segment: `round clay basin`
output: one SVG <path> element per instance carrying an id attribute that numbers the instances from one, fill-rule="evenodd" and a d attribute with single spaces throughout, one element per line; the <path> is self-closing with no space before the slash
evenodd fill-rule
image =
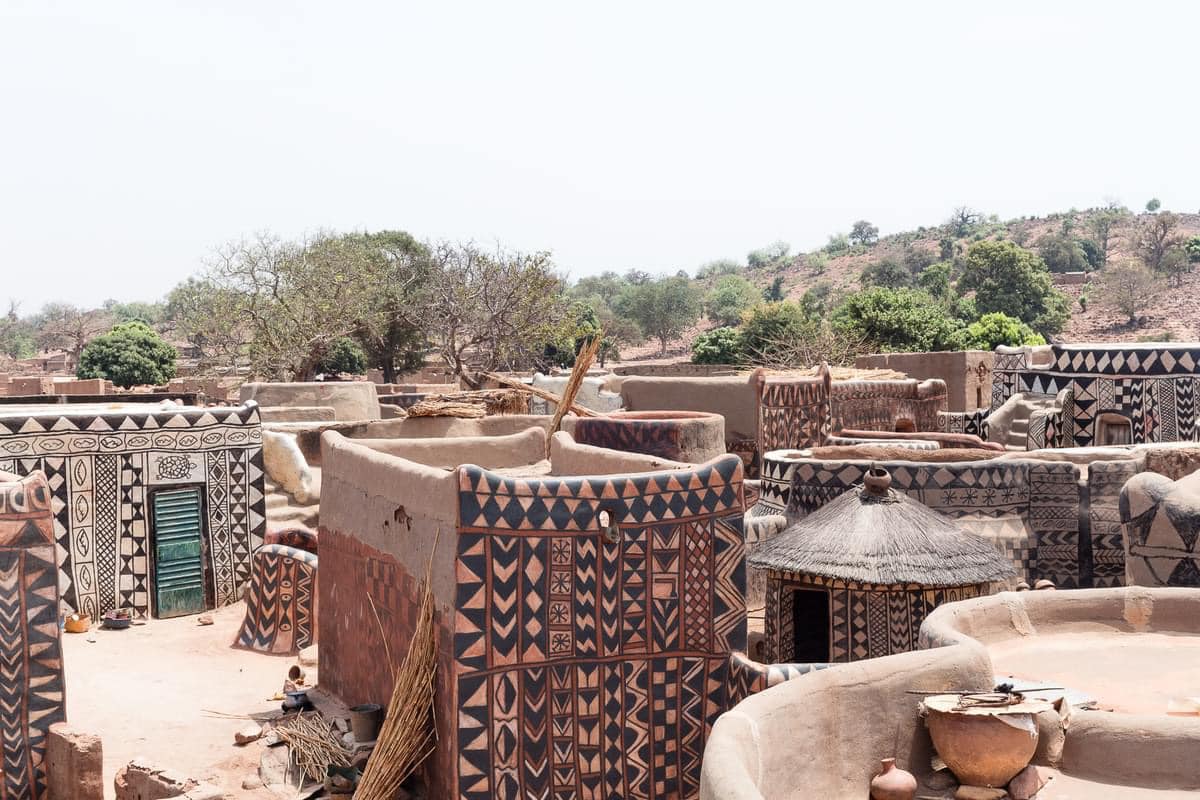
<path id="1" fill-rule="evenodd" d="M 960 695 L 938 695 L 925 699 L 924 706 L 927 727 L 937 753 L 963 785 L 999 788 L 1004 786 L 1030 763 L 1039 739 L 1035 715 L 1052 707 L 1044 701 L 1033 700 L 1002 708 L 979 708 L 958 709 Z"/>
<path id="2" fill-rule="evenodd" d="M 666 411 L 653 410 L 649 411 L 617 411 L 606 414 L 604 418 L 655 421 L 672 421 L 698 419 L 723 419 L 722 415 L 706 412 L 684 411 Z"/>
<path id="3" fill-rule="evenodd" d="M 685 463 L 703 463 L 724 454 L 726 450 L 724 417 L 718 414 L 689 411 L 654 410 L 646 411 L 614 412 L 605 416 L 568 418 L 562 427 L 580 443 L 628 452 L 640 453 Z"/>

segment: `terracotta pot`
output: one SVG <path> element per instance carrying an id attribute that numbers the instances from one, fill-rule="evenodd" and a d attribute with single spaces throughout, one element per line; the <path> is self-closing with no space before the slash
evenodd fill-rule
<path id="1" fill-rule="evenodd" d="M 69 633 L 85 633 L 89 631 L 91 622 L 89 615 L 82 615 L 74 614 L 66 618 L 65 625 L 65 630 Z"/>
<path id="2" fill-rule="evenodd" d="M 1035 753 L 1038 741 L 1038 729 L 1034 715 L 1050 706 L 1039 701 L 1029 701 L 1002 709 L 956 710 L 957 696 L 942 695 L 925 700 L 926 723 L 937 753 L 962 784 L 983 787 L 1001 788 L 1027 766 Z"/>
<path id="3" fill-rule="evenodd" d="M 874 800 L 913 800 L 918 786 L 917 782 L 914 776 L 905 770 L 895 767 L 895 758 L 889 758 L 881 760 L 881 772 L 874 777 L 870 784 L 870 797 Z"/>

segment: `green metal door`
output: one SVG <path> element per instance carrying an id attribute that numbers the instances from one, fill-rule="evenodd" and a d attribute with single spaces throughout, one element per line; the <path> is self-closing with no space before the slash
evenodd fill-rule
<path id="1" fill-rule="evenodd" d="M 155 540 L 155 595 L 157 616 L 161 618 L 180 616 L 204 611 L 206 606 L 201 542 L 202 530 L 201 501 L 199 489 L 182 489 L 157 492 L 153 498 L 153 517 Z"/>

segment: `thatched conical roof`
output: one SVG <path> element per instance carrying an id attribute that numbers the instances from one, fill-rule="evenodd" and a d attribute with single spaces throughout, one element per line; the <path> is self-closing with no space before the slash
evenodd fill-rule
<path id="1" fill-rule="evenodd" d="M 890 475 L 879 468 L 868 474 L 864 486 L 855 487 L 756 548 L 747 561 L 754 567 L 878 585 L 917 584 L 934 587 L 969 585 L 1005 579 L 1015 574 L 1012 565 L 989 541 L 960 527 L 955 521 L 890 488 Z"/>

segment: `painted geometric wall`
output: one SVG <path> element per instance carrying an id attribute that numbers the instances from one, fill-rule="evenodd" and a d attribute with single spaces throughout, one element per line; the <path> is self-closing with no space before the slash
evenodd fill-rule
<path id="1" fill-rule="evenodd" d="M 993 411 L 1013 394 L 1021 392 L 1053 396 L 1067 389 L 1069 395 L 1057 430 L 1042 438 L 1049 445 L 1088 446 L 1098 442 L 1097 420 L 1102 413 L 1113 413 L 1130 420 L 1133 444 L 1193 440 L 1198 417 L 1195 399 L 1200 382 L 1200 348 L 1185 346 L 1137 347 L 1133 346 L 1051 346 L 1051 363 L 1044 367 L 1031 367 L 1028 351 L 999 347 L 993 373 Z"/>
<path id="2" fill-rule="evenodd" d="M 941 604 L 986 595 L 989 589 L 988 584 L 947 587 L 929 587 L 909 584 L 884 586 L 823 578 L 819 576 L 797 576 L 773 571 L 768 572 L 764 628 L 767 661 L 785 663 L 796 659 L 793 601 L 796 590 L 823 592 L 828 595 L 829 618 L 811 620 L 810 624 L 824 628 L 829 645 L 829 663 L 842 663 L 917 650 L 920 627 L 926 615 Z"/>
<path id="3" fill-rule="evenodd" d="M 956 463 L 878 462 L 891 473 L 893 488 L 954 519 L 993 542 L 1011 560 L 1018 577 L 1032 583 L 1045 577 L 1061 588 L 1123 585 L 1124 557 L 1118 506 L 1119 491 L 1126 479 L 1146 468 L 1142 458 L 1092 462 L 1088 466 L 1087 506 L 1080 485 L 1080 467 L 1067 461 L 1017 460 L 988 460 Z M 822 460 L 797 458 L 789 468 L 791 483 L 785 499 L 790 517 L 804 517 L 860 483 L 873 462 L 862 460 Z M 769 497 L 766 485 L 759 506 Z"/>
<path id="4" fill-rule="evenodd" d="M 280 544 L 266 544 L 255 551 L 252 560 L 252 572 L 243 624 L 234 643 L 235 647 L 276 655 L 292 655 L 317 642 L 318 596 L 317 590 L 318 556 L 304 550 Z"/>
<path id="5" fill-rule="evenodd" d="M 0 757 L 0 795 L 8 800 L 35 800 L 46 797 L 45 752 L 47 730 L 53 723 L 65 721 L 65 689 L 58 615 L 59 596 L 55 555 L 54 522 L 51 491 L 43 475 L 34 474 L 18 482 L 0 484 Z"/>
<path id="6" fill-rule="evenodd" d="M 460 467 L 457 612 L 454 645 L 458 730 L 456 734 L 458 793 L 462 800 L 501 798 L 687 798 L 698 796 L 701 754 L 712 723 L 730 706 L 729 655 L 746 647 L 741 462 L 727 455 L 698 470 L 601 478 L 507 479 L 474 467 Z M 597 529 L 599 511 L 608 510 L 620 531 L 614 542 Z"/>
<path id="7" fill-rule="evenodd" d="M 67 406 L 62 414 L 0 416 L 0 470 L 25 475 L 40 469 L 49 481 L 63 603 L 96 619 L 101 613 L 121 606 L 146 615 L 152 605 L 149 496 L 160 487 L 203 486 L 208 526 L 204 552 L 213 581 L 217 607 L 240 600 L 240 587 L 249 580 L 250 554 L 261 543 L 265 525 L 261 428 L 256 403 L 235 408 L 123 409 L 109 413 L 73 411 Z"/>

